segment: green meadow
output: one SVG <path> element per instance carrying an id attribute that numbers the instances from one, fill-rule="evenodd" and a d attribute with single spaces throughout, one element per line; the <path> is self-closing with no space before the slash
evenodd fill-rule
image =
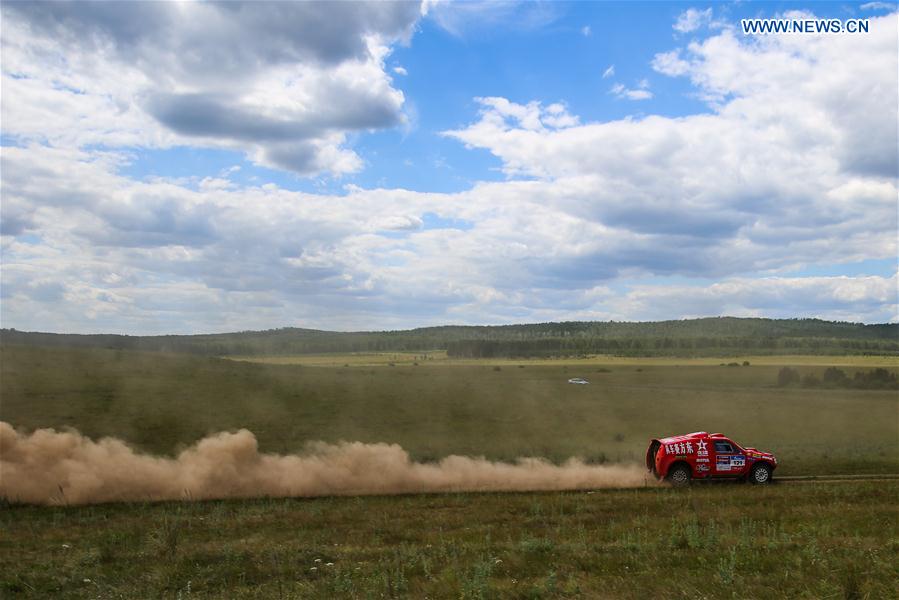
<path id="1" fill-rule="evenodd" d="M 899 516 L 896 503 L 899 481 L 779 484 L 763 488 L 746 485 L 706 485 L 684 490 L 663 487 L 589 492 L 433 495 L 303 499 L 273 499 L 105 505 L 82 507 L 8 507 L 0 511 L 0 594 L 5 598 L 339 598 L 526 599 L 551 598 L 895 598 L 899 592 Z"/>
<path id="2" fill-rule="evenodd" d="M 270 499 L 36 507 L 0 502 L 0 596 L 27 598 L 647 598 L 888 598 L 899 594 L 899 516 L 896 503 L 899 481 L 777 483 L 763 488 L 734 484 L 550 493 L 461 494 L 299 499 Z M 784 365 L 819 377 L 830 364 L 852 371 L 896 366 L 891 360 L 863 357 L 747 357 L 693 360 L 588 358 L 584 360 L 454 361 L 441 354 L 367 354 L 282 357 L 265 362 L 117 350 L 0 346 L 0 418 L 27 432 L 39 427 L 74 428 L 92 437 L 119 436 L 144 452 L 171 455 L 209 433 L 245 427 L 257 434 L 263 452 L 298 452 L 311 440 L 399 443 L 417 460 L 434 460 L 450 454 L 480 455 L 497 461 L 539 455 L 558 462 L 575 455 L 596 463 L 642 461 L 648 438 L 703 429 L 725 432 L 741 442 L 776 452 L 782 463 L 776 474 L 899 473 L 899 399 L 895 391 L 777 387 L 777 374 Z M 571 377 L 587 377 L 591 385 L 568 385 Z"/>
<path id="3" fill-rule="evenodd" d="M 306 357 L 306 362 L 272 364 L 183 355 L 96 349 L 48 349 L 7 346 L 0 348 L 0 418 L 18 428 L 72 427 L 91 437 L 118 436 L 146 452 L 169 455 L 212 432 L 245 428 L 255 433 L 264 452 L 297 452 L 310 440 L 399 443 L 417 460 L 435 460 L 450 454 L 473 455 L 508 461 L 520 456 L 541 456 L 557 462 L 576 455 L 594 463 L 642 461 L 649 438 L 699 430 L 722 431 L 744 444 L 775 452 L 781 461 L 777 474 L 899 473 L 899 395 L 893 390 L 826 389 L 776 386 L 779 368 L 791 364 L 802 374 L 821 374 L 829 364 L 839 364 L 849 373 L 894 360 L 832 357 L 791 357 L 735 360 L 607 359 L 601 357 L 580 361 L 459 362 L 413 355 L 339 355 Z M 571 377 L 587 377 L 591 385 L 568 385 Z"/>

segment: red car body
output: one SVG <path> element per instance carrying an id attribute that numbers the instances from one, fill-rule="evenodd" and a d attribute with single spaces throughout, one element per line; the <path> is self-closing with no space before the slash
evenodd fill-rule
<path id="1" fill-rule="evenodd" d="M 778 462 L 772 453 L 763 452 L 751 447 L 744 448 L 720 433 L 695 432 L 689 434 L 656 439 L 651 440 L 646 457 L 646 467 L 658 477 L 666 479 L 676 484 L 686 484 L 692 479 L 746 479 L 754 483 L 764 484 L 769 482 Z"/>

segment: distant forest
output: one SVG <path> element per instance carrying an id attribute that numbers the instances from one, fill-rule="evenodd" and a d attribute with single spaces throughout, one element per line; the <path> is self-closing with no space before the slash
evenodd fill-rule
<path id="1" fill-rule="evenodd" d="M 773 319 L 721 317 L 657 322 L 569 322 L 495 326 L 443 326 L 400 331 L 358 332 L 334 332 L 294 328 L 201 335 L 132 336 L 104 334 L 85 335 L 24 332 L 13 329 L 0 329 L 0 343 L 13 345 L 101 348 L 172 352 L 219 356 L 229 355 L 250 356 L 361 352 L 417 352 L 445 350 L 450 357 L 466 358 L 579 356 L 597 354 L 628 356 L 716 356 L 746 354 L 854 354 L 899 355 L 899 324 L 864 324 L 805 319 Z"/>

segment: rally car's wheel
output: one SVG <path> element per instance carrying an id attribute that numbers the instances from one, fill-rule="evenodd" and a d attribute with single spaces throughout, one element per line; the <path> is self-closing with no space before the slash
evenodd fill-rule
<path id="1" fill-rule="evenodd" d="M 765 484 L 770 483 L 772 471 L 771 467 L 764 463 L 760 464 L 756 464 L 752 469 L 749 476 L 749 481 L 754 484 Z"/>
<path id="2" fill-rule="evenodd" d="M 689 484 L 691 479 L 691 472 L 689 467 L 683 464 L 679 464 L 675 466 L 668 472 L 667 479 L 672 485 L 680 487 L 681 486 L 685 486 Z"/>

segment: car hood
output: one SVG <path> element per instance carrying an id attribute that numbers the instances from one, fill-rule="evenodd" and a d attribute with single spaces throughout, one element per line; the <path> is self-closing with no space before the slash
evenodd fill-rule
<path id="1" fill-rule="evenodd" d="M 746 455 L 756 459 L 763 459 L 771 461 L 776 464 L 776 458 L 773 453 L 761 451 L 755 448 L 749 447 L 745 449 Z"/>

